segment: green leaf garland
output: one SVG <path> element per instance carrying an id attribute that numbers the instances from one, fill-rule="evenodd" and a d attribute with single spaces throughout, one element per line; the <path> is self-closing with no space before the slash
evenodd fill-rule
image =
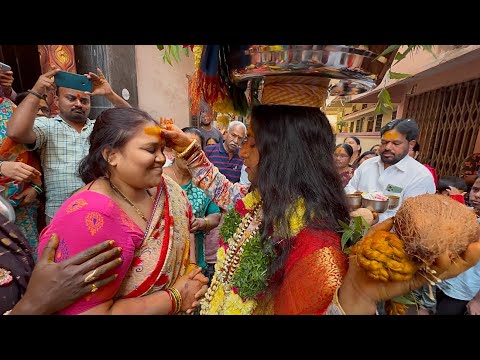
<path id="1" fill-rule="evenodd" d="M 243 299 L 254 299 L 265 291 L 268 285 L 269 274 L 268 269 L 274 256 L 273 246 L 269 242 L 265 248 L 262 243 L 260 234 L 256 233 L 245 245 L 239 266 L 236 270 L 231 283 L 233 288 L 238 288 L 238 295 Z"/>

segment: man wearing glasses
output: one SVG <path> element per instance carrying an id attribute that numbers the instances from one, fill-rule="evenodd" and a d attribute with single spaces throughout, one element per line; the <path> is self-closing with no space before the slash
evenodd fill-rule
<path id="1" fill-rule="evenodd" d="M 415 121 L 411 119 L 397 119 L 390 122 L 381 129 L 381 145 L 379 151 L 379 156 L 366 160 L 355 172 L 352 178 L 345 188 L 347 194 L 353 193 L 357 191 L 364 192 L 381 192 L 386 196 L 394 195 L 400 198 L 399 205 L 408 197 L 429 193 L 435 193 L 436 189 L 432 175 L 426 167 L 408 155 L 409 150 L 415 146 L 419 130 Z M 378 215 L 380 222 L 390 217 L 394 216 L 399 207 L 394 208 Z"/>

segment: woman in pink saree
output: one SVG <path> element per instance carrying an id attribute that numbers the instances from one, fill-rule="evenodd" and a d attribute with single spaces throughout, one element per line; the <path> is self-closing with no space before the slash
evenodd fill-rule
<path id="1" fill-rule="evenodd" d="M 122 252 L 122 263 L 116 271 L 118 278 L 113 282 L 99 290 L 93 281 L 90 294 L 59 313 L 64 314 L 171 314 L 182 312 L 191 313 L 206 290 L 207 278 L 200 274 L 201 267 L 190 266 L 190 238 L 189 227 L 192 211 L 184 192 L 174 181 L 162 175 L 164 141 L 144 132 L 146 127 L 158 124 L 147 113 L 132 108 L 113 108 L 103 112 L 98 116 L 90 140 L 90 150 L 79 166 L 80 176 L 87 185 L 65 201 L 51 222 L 40 235 L 39 255 L 53 233 L 59 234 L 60 243 L 54 259 L 58 262 L 64 260 L 93 245 L 109 239 L 115 240 Z M 90 282 L 95 273 L 87 274 L 85 281 Z"/>

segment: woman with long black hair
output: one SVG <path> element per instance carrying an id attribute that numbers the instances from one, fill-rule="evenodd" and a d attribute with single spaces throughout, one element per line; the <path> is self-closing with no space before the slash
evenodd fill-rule
<path id="1" fill-rule="evenodd" d="M 325 312 L 347 269 L 347 257 L 342 251 L 338 232 L 338 220 L 348 221 L 349 215 L 343 196 L 343 187 L 333 161 L 333 134 L 327 118 L 318 108 L 302 106 L 262 105 L 253 108 L 246 141 L 242 146 L 239 154 L 244 160 L 251 187 L 231 183 L 211 164 L 197 145 L 180 134 L 164 132 L 168 137 L 177 139 L 171 146 L 186 157 L 195 182 L 222 208 L 234 207 L 226 216 L 221 230 L 222 244 L 217 254 L 216 272 L 202 306 L 202 314 L 320 314 Z"/>

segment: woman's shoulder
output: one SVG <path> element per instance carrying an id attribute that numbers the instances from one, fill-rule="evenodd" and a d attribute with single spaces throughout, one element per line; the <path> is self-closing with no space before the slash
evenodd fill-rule
<path id="1" fill-rule="evenodd" d="M 329 230 L 323 230 L 308 226 L 299 233 L 296 238 L 296 247 L 301 248 L 299 247 L 309 248 L 310 251 L 313 251 L 327 247 L 331 247 L 337 249 L 341 249 L 340 236 L 336 232 Z"/>
<path id="2" fill-rule="evenodd" d="M 288 259 L 285 265 L 285 272 L 289 272 L 294 267 L 301 263 L 304 264 L 304 260 L 310 259 L 316 263 L 322 264 L 326 262 L 333 264 L 346 264 L 348 258 L 346 254 L 342 251 L 340 238 L 337 233 L 329 230 L 322 230 L 309 227 L 305 227 L 296 237 L 294 246 L 288 257 Z"/>
<path id="3" fill-rule="evenodd" d="M 115 203 L 111 198 L 104 194 L 95 191 L 89 190 L 84 190 L 76 193 L 66 200 L 56 214 L 60 214 L 64 215 L 68 214 L 72 214 L 78 211 L 97 211 L 105 214 L 109 214 L 113 212 L 117 211 L 117 207 Z"/>
<path id="4" fill-rule="evenodd" d="M 167 193 L 170 198 L 176 198 L 180 196 L 180 197 L 185 198 L 187 202 L 188 200 L 184 191 L 179 184 L 172 179 L 172 178 L 167 175 L 164 175 L 163 177 Z"/>

